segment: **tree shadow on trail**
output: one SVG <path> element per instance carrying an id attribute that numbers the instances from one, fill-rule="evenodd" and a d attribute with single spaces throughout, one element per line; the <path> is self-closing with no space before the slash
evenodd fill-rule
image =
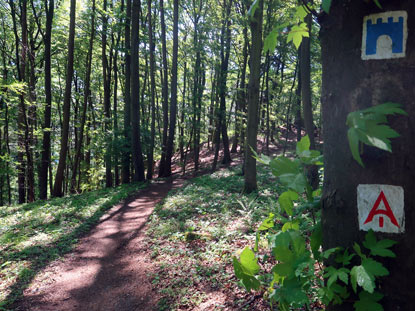
<path id="1" fill-rule="evenodd" d="M 125 194 L 120 192 L 116 194 L 110 199 L 105 202 L 89 217 L 80 217 L 76 214 L 79 209 L 74 201 L 68 206 L 73 208 L 70 213 L 65 215 L 65 219 L 69 218 L 76 218 L 82 223 L 69 233 L 62 236 L 51 244 L 45 245 L 33 245 L 17 251 L 12 250 L 8 251 L 3 250 L 0 259 L 1 262 L 17 262 L 23 260 L 28 262 L 27 266 L 19 272 L 15 282 L 7 289 L 9 293 L 5 299 L 0 304 L 0 310 L 6 309 L 18 310 L 19 301 L 24 291 L 40 271 L 50 263 L 67 253 L 71 251 L 81 237 L 87 233 L 98 223 L 100 219 L 107 211 L 121 200 L 126 198 L 126 204 L 129 200 L 130 195 L 125 198 Z M 65 211 L 61 211 L 52 222 L 46 223 L 41 223 L 36 227 L 38 232 L 48 232 L 59 225 L 60 215 Z M 100 197 L 88 198 L 87 204 L 91 205 L 99 201 Z M 36 202 L 34 207 L 30 206 L 26 209 L 31 210 L 45 204 L 44 200 L 43 202 Z M 19 229 L 24 230 L 25 223 L 21 223 L 16 226 L 15 231 L 20 232 Z M 144 184 L 135 187 L 135 193 L 143 188 Z M 74 198 L 69 198 L 57 199 L 63 201 Z M 117 209 L 115 213 L 120 212 Z"/>

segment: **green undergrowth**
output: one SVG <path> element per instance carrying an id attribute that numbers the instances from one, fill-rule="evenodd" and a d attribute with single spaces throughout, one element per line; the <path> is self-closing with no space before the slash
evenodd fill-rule
<path id="1" fill-rule="evenodd" d="M 89 231 L 92 227 L 108 209 L 138 190 L 145 187 L 145 184 L 132 184 L 120 186 L 116 188 L 104 189 L 47 201 L 38 201 L 33 203 L 8 207 L 0 207 L 0 310 L 7 310 L 13 302 L 20 297 L 24 288 L 28 286 L 38 271 L 47 264 L 73 249 L 79 237 Z"/>
<path id="2" fill-rule="evenodd" d="M 193 179 L 182 188 L 172 191 L 164 201 L 157 206 L 151 218 L 148 232 L 152 251 L 151 256 L 158 269 L 152 276 L 153 285 L 161 296 L 158 305 L 158 310 L 193 310 L 197 307 L 217 310 L 244 305 L 246 294 L 237 290 L 236 279 L 233 275 L 232 258 L 242 245 L 255 243 L 255 231 L 259 222 L 275 209 L 277 192 L 281 190 L 276 184 L 276 180 L 269 171 L 259 165 L 258 170 L 258 192 L 248 195 L 242 194 L 243 178 L 240 167 L 232 168 Z M 253 307 L 247 305 L 246 311 Z"/>

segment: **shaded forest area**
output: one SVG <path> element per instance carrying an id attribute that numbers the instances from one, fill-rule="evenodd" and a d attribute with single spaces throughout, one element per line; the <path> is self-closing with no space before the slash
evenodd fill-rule
<path id="1" fill-rule="evenodd" d="M 199 170 L 201 148 L 207 148 L 213 152 L 212 172 L 220 162 L 226 165 L 232 161 L 233 153 L 245 151 L 245 192 L 256 190 L 256 165 L 252 155 L 258 135 L 266 141 L 266 151 L 273 142 L 287 143 L 289 130 L 304 128 L 311 138 L 311 149 L 315 148 L 313 135 L 320 122 L 319 100 L 321 83 L 320 50 L 317 40 L 318 25 L 297 1 L 256 1 L 261 10 L 249 11 L 253 2 L 244 0 L 120 1 L 101 0 L 11 1 L 0 1 L 0 54 L 1 74 L 0 109 L 0 205 L 29 202 L 54 196 L 60 196 L 159 177 L 169 177 L 172 173 L 172 158 L 176 154 L 183 171 L 189 163 Z M 298 50 L 291 42 L 288 26 L 303 19 L 311 29 Z M 263 52 L 264 39 L 278 28 L 278 39 L 275 50 Z"/>

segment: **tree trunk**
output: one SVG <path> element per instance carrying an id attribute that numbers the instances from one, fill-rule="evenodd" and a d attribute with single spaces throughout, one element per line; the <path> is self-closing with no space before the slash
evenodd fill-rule
<path id="1" fill-rule="evenodd" d="M 385 310 L 413 310 L 413 301 L 415 297 L 415 273 L 413 267 L 413 246 L 415 242 L 415 211 L 413 207 L 415 203 L 414 181 L 415 177 L 415 141 L 413 135 L 415 120 L 415 89 L 413 85 L 415 62 L 415 32 L 409 30 L 413 25 L 412 19 L 415 15 L 415 1 L 406 0 L 402 1 L 382 1 L 382 11 L 406 11 L 408 18 L 406 57 L 380 60 L 362 60 L 362 23 L 365 16 L 380 12 L 374 2 L 352 1 L 333 1 L 329 15 L 324 15 L 320 18 L 321 30 L 320 35 L 322 46 L 323 75 L 322 94 L 325 175 L 322 202 L 323 249 L 341 246 L 350 247 L 355 242 L 361 243 L 366 232 L 359 230 L 357 202 L 357 185 L 368 184 L 395 185 L 403 188 L 404 196 L 405 232 L 400 234 L 388 233 L 375 233 L 379 239 L 386 238 L 397 240 L 398 244 L 392 248 L 397 257 L 381 260 L 389 271 L 389 276 L 381 278 L 381 291 L 385 297 L 379 302 Z M 346 119 L 350 112 L 367 108 L 388 102 L 400 103 L 409 116 L 389 117 L 387 123 L 402 136 L 392 140 L 392 154 L 365 145 L 362 151 L 363 169 L 353 158 L 348 145 Z M 341 306 L 329 306 L 328 310 L 352 310 L 352 303 L 348 302 Z"/>
<path id="2" fill-rule="evenodd" d="M 110 130 L 111 120 L 111 66 L 109 66 L 108 58 L 106 53 L 107 47 L 107 39 L 108 19 L 106 9 L 107 11 L 107 0 L 103 1 L 102 31 L 102 66 L 103 76 L 104 96 L 103 101 L 105 121 L 104 122 L 105 126 L 104 127 L 106 139 L 105 164 L 105 169 L 106 173 L 105 175 L 106 187 L 112 187 L 113 183 L 112 172 L 112 148 L 111 135 L 108 134 Z"/>
<path id="3" fill-rule="evenodd" d="M 172 77 L 171 84 L 171 93 L 170 112 L 170 116 L 169 135 L 167 144 L 166 159 L 164 174 L 163 176 L 166 177 L 171 176 L 171 163 L 173 154 L 175 130 L 176 128 L 177 106 L 177 78 L 178 46 L 178 28 L 179 6 L 179 0 L 174 0 L 173 25 L 173 46 L 172 65 L 172 69 L 171 73 Z"/>
<path id="4" fill-rule="evenodd" d="M 74 159 L 74 163 L 72 172 L 71 185 L 70 189 L 73 194 L 76 188 L 76 177 L 80 164 L 82 148 L 87 112 L 88 102 L 89 102 L 91 73 L 93 44 L 95 35 L 95 0 L 92 0 L 91 31 L 88 50 L 86 60 L 86 69 L 84 90 L 83 99 L 83 106 L 81 116 L 81 121 L 79 133 L 79 137 L 78 142 L 76 146 L 76 153 Z"/>
<path id="5" fill-rule="evenodd" d="M 39 172 L 39 198 L 44 200 L 47 199 L 48 179 L 48 169 L 50 161 L 51 151 L 51 119 L 52 97 L 51 72 L 51 45 L 52 25 L 54 13 L 54 0 L 45 1 L 46 21 L 46 26 L 43 39 L 44 43 L 44 47 L 45 85 L 46 104 L 44 114 L 43 137 L 42 143 L 41 164 Z"/>
<path id="6" fill-rule="evenodd" d="M 61 139 L 61 144 L 59 156 L 59 162 L 56 174 L 53 192 L 53 196 L 58 197 L 63 196 L 63 191 L 62 187 L 64 179 L 64 173 L 66 165 L 66 160 L 68 148 L 69 126 L 70 116 L 71 94 L 71 90 L 73 74 L 74 48 L 75 26 L 76 0 L 71 0 L 70 11 L 70 24 L 68 42 L 68 49 L 66 79 L 64 100 L 63 109 L 63 125 Z"/>
<path id="7" fill-rule="evenodd" d="M 131 108 L 132 134 L 131 136 L 132 140 L 131 144 L 132 150 L 132 156 L 134 168 L 133 180 L 136 182 L 145 180 L 144 173 L 144 166 L 141 146 L 140 127 L 140 110 L 139 87 L 139 57 L 138 53 L 139 37 L 139 22 L 140 0 L 133 0 L 132 7 L 132 15 L 131 20 L 132 24 L 131 33 Z"/>
<path id="8" fill-rule="evenodd" d="M 130 175 L 131 153 L 126 150 L 131 150 L 131 92 L 130 88 L 131 82 L 131 52 L 130 35 L 131 13 L 131 0 L 126 0 L 126 15 L 124 33 L 125 31 L 125 81 L 124 104 L 124 145 L 122 157 L 122 183 L 125 184 L 130 182 Z"/>
<path id="9" fill-rule="evenodd" d="M 256 152 L 257 148 L 258 115 L 259 97 L 260 71 L 262 44 L 262 28 L 263 6 L 263 0 L 259 0 L 259 3 L 254 15 L 250 21 L 251 35 L 252 47 L 251 45 L 250 64 L 250 75 L 248 89 L 248 110 L 247 133 L 245 153 L 245 167 L 244 176 L 245 180 L 244 187 L 244 192 L 249 193 L 257 190 L 256 169 L 256 160 L 252 151 Z"/>
<path id="10" fill-rule="evenodd" d="M 169 122 L 168 114 L 169 110 L 168 103 L 168 69 L 167 58 L 166 35 L 166 28 L 164 14 L 164 1 L 160 0 L 161 39 L 162 43 L 163 74 L 162 85 L 162 95 L 163 99 L 162 103 L 163 111 L 163 126 L 162 147 L 162 151 L 160 163 L 159 168 L 159 177 L 165 176 L 166 166 L 167 141 L 168 137 L 168 120 Z"/>
<path id="11" fill-rule="evenodd" d="M 154 154 L 155 132 L 155 121 L 156 117 L 155 112 L 156 112 L 155 101 L 155 89 L 156 85 L 155 80 L 155 46 L 153 36 L 153 29 L 152 16 L 151 1 L 153 0 L 147 0 L 148 16 L 148 33 L 149 37 L 150 57 L 150 83 L 151 99 L 150 97 L 151 105 L 151 130 L 150 145 L 147 158 L 148 162 L 147 179 L 150 180 L 153 178 L 154 163 Z"/>

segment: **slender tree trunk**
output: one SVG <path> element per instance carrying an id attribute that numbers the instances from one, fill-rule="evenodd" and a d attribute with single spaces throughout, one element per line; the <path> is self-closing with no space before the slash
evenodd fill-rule
<path id="1" fill-rule="evenodd" d="M 104 104 L 105 127 L 104 127 L 106 139 L 105 165 L 106 175 L 106 187 L 112 187 L 113 183 L 112 172 L 112 148 L 111 135 L 108 134 L 110 130 L 111 119 L 111 69 L 109 65 L 107 54 L 107 39 L 108 19 L 106 9 L 107 11 L 107 0 L 103 1 L 102 31 L 102 66 L 103 76 L 104 96 L 103 100 Z"/>
<path id="2" fill-rule="evenodd" d="M 95 11 L 96 7 L 95 0 L 92 0 L 92 5 L 91 26 L 89 44 L 88 51 L 86 59 L 86 69 L 84 90 L 83 99 L 83 106 L 81 116 L 81 122 L 80 126 L 78 143 L 76 146 L 76 153 L 74 159 L 74 164 L 72 172 L 71 184 L 70 188 L 71 192 L 75 192 L 76 184 L 76 177 L 80 163 L 84 133 L 85 126 L 87 114 L 87 109 L 89 100 L 90 90 L 91 71 L 92 63 L 92 56 L 93 46 L 95 34 Z"/>
<path id="3" fill-rule="evenodd" d="M 131 150 L 131 86 L 131 52 L 130 35 L 131 13 L 131 0 L 126 0 L 126 16 L 124 32 L 125 40 L 125 82 L 124 105 L 124 145 L 122 157 L 122 183 L 125 184 L 130 182 L 130 175 L 131 153 L 126 150 Z"/>
<path id="4" fill-rule="evenodd" d="M 259 97 L 260 71 L 262 44 L 262 27 L 263 5 L 263 0 L 259 0 L 258 7 L 250 21 L 251 35 L 251 41 L 252 43 L 250 57 L 250 74 L 248 90 L 248 114 L 247 133 L 245 153 L 245 177 L 244 192 L 249 193 L 257 189 L 256 170 L 256 160 L 252 151 L 256 152 L 257 148 L 258 113 Z"/>
<path id="5" fill-rule="evenodd" d="M 44 1 L 46 16 L 46 26 L 43 39 L 44 43 L 44 55 L 45 77 L 44 79 L 45 83 L 45 88 L 46 104 L 44 113 L 43 136 L 42 144 L 41 163 L 39 174 L 39 199 L 47 199 L 48 179 L 48 169 L 50 161 L 51 151 L 51 119 L 52 97 L 51 72 L 51 45 L 52 25 L 54 13 L 54 0 Z"/>
<path id="6" fill-rule="evenodd" d="M 133 0 L 131 18 L 132 25 L 131 32 L 131 108 L 132 134 L 131 136 L 132 140 L 131 144 L 132 150 L 132 156 L 134 168 L 133 180 L 136 182 L 145 180 L 144 173 L 144 166 L 141 146 L 140 129 L 140 110 L 139 87 L 139 53 L 138 49 L 139 39 L 139 24 L 140 0 Z"/>
<path id="7" fill-rule="evenodd" d="M 66 165 L 66 160 L 68 149 L 69 124 L 70 118 L 71 90 L 73 74 L 74 48 L 75 26 L 76 0 L 71 0 L 70 13 L 70 24 L 68 42 L 68 49 L 66 79 L 65 92 L 63 108 L 63 125 L 61 139 L 61 144 L 59 156 L 59 162 L 56 174 L 53 192 L 53 196 L 58 197 L 63 195 L 62 187 L 64 179 L 64 173 Z"/>
<path id="8" fill-rule="evenodd" d="M 147 179 L 150 180 L 153 178 L 154 164 L 154 155 L 155 133 L 155 121 L 156 117 L 155 112 L 156 112 L 155 101 L 155 89 L 156 85 L 155 80 L 155 46 L 154 42 L 153 33 L 152 13 L 151 4 L 152 0 L 147 0 L 148 16 L 148 29 L 150 52 L 150 74 L 151 110 L 151 130 L 150 144 L 147 158 L 148 162 Z"/>
<path id="9" fill-rule="evenodd" d="M 184 138 L 185 118 L 186 97 L 187 77 L 187 63 L 185 60 L 184 64 L 183 85 L 183 94 L 182 92 L 183 98 L 181 111 L 180 124 L 180 133 L 179 144 L 180 156 L 180 160 L 183 161 L 184 157 Z M 183 41 L 186 42 L 186 39 Z"/>
<path id="10" fill-rule="evenodd" d="M 162 52 L 163 65 L 162 94 L 163 99 L 162 103 L 163 111 L 163 126 L 162 147 L 162 151 L 160 163 L 159 168 L 159 177 L 165 176 L 166 166 L 167 138 L 168 140 L 168 120 L 169 122 L 168 113 L 169 108 L 168 105 L 168 69 L 167 58 L 166 35 L 166 28 L 164 14 L 164 0 L 160 0 L 160 14 L 161 30 Z"/>
<path id="11" fill-rule="evenodd" d="M 163 177 L 167 177 L 172 175 L 171 167 L 171 163 L 173 154 L 175 130 L 176 128 L 177 106 L 177 78 L 178 46 L 178 28 L 179 6 L 179 0 L 174 0 L 173 23 L 173 47 L 172 64 L 172 68 L 171 75 L 172 73 L 171 88 L 170 115 L 169 135 L 167 143 L 166 158 L 165 168 Z"/>

